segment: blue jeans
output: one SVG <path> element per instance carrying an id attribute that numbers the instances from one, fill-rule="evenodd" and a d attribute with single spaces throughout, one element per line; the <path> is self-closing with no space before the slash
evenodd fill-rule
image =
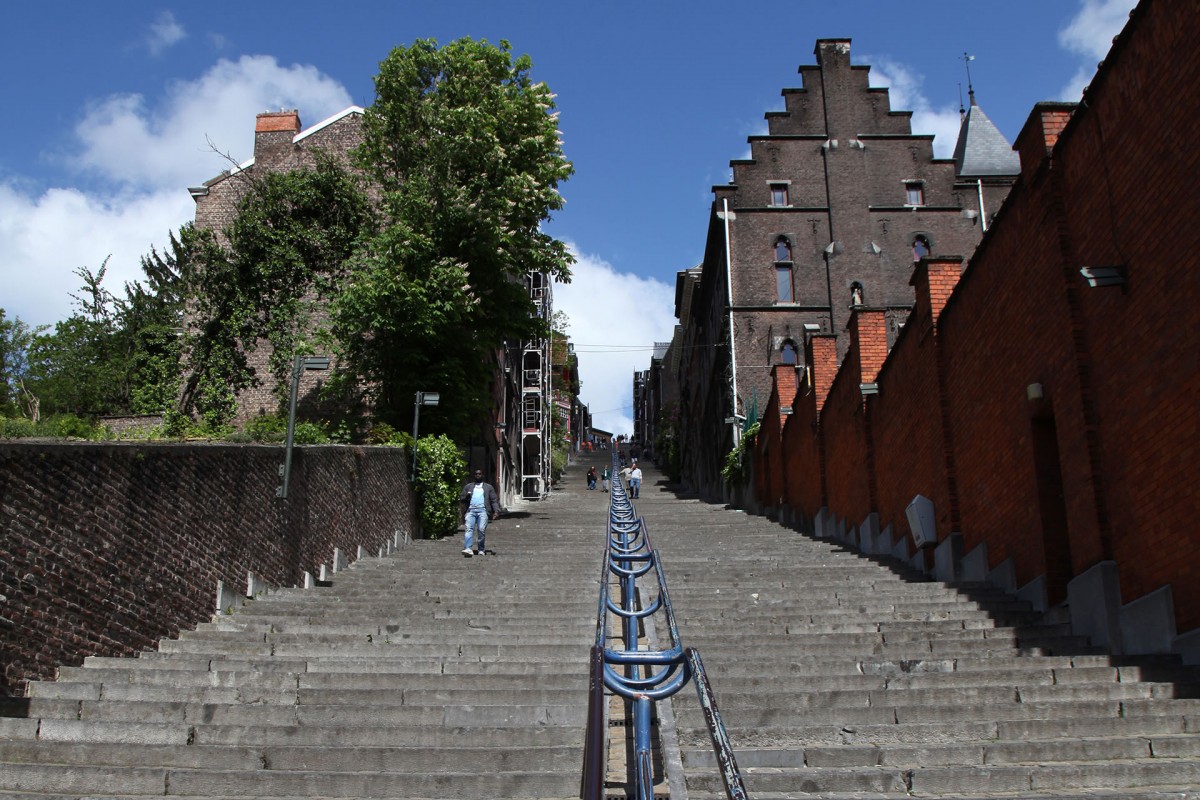
<path id="1" fill-rule="evenodd" d="M 464 549 L 473 549 L 476 531 L 478 532 L 478 550 L 484 551 L 485 533 L 489 518 L 485 508 L 469 508 L 465 520 L 466 527 Z"/>
<path id="2" fill-rule="evenodd" d="M 630 480 L 630 487 L 632 491 L 634 498 L 638 498 L 640 491 L 641 480 L 635 478 Z"/>

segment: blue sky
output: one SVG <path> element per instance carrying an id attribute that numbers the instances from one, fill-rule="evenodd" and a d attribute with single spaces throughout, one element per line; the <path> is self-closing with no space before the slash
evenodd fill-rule
<path id="1" fill-rule="evenodd" d="M 393 46 L 429 36 L 443 42 L 462 36 L 510 41 L 515 51 L 532 56 L 535 76 L 556 92 L 565 152 L 577 173 L 562 189 L 567 202 L 546 229 L 571 244 L 580 259 L 573 284 L 556 288 L 556 306 L 568 313 L 580 358 L 584 397 L 605 429 L 629 430 L 630 373 L 647 366 L 652 342 L 671 338 L 674 273 L 700 262 L 712 185 L 729 179 L 729 161 L 748 154 L 747 135 L 765 132 L 764 112 L 782 107 L 780 89 L 798 84 L 797 66 L 812 64 L 815 39 L 851 37 L 854 63 L 872 64 L 872 85 L 891 87 L 892 108 L 914 110 L 913 130 L 938 134 L 937 149 L 948 156 L 957 127 L 963 51 L 972 53 L 971 72 L 980 104 L 1005 135 L 1012 141 L 1037 100 L 1075 100 L 1125 20 L 1134 0 L 1009 0 L 1005 3 L 869 0 L 853 3 L 760 0 L 744 4 L 667 0 L 632 2 L 344 2 L 258 2 L 158 3 L 128 0 L 118 3 L 13 3 L 5 8 L 6 47 L 0 50 L 0 103 L 6 123 L 0 130 L 0 308 L 32 324 L 50 324 L 69 314 L 78 267 L 96 268 L 110 254 L 108 283 L 113 290 L 138 276 L 138 258 L 193 215 L 188 189 L 227 166 L 208 144 L 240 160 L 250 157 L 256 112 L 297 107 L 306 128 L 348 105 L 371 103 L 375 68 Z"/>

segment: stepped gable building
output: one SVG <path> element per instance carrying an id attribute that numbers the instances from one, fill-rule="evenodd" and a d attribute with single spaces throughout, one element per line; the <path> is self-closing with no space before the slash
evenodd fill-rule
<path id="1" fill-rule="evenodd" d="M 715 186 L 705 253 L 701 267 L 678 274 L 677 316 L 687 304 L 690 320 L 683 325 L 682 419 L 690 421 L 683 446 L 683 479 L 708 497 L 721 494 L 719 465 L 738 435 L 729 419 L 761 412 L 771 392 L 771 366 L 781 364 L 804 366 L 803 343 L 806 331 L 836 336 L 839 354 L 846 353 L 845 327 L 853 307 L 883 310 L 890 341 L 902 327 L 914 300 L 910 279 L 914 262 L 929 254 L 971 255 L 1020 168 L 1010 146 L 974 101 L 964 117 L 954 159 L 935 158 L 932 135 L 911 131 L 911 112 L 891 110 L 887 89 L 868 86 L 869 67 L 851 65 L 849 39 L 822 39 L 815 44 L 816 65 L 799 67 L 803 87 L 784 90 L 785 110 L 767 112 L 768 134 L 749 137 L 750 158 L 732 161 L 732 182 Z"/>

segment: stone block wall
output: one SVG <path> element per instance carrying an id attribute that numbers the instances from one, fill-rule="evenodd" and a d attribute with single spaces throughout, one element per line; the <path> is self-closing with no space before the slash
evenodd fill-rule
<path id="1" fill-rule="evenodd" d="M 51 678 L 59 664 L 77 665 L 88 655 L 131 655 L 210 617 L 214 613 L 217 581 L 242 594 L 250 571 L 272 586 L 302 585 L 305 571 L 317 574 L 323 563 L 331 564 L 335 547 L 353 559 L 360 545 L 373 555 L 396 540 L 410 538 L 416 528 L 405 453 L 399 448 L 328 446 L 295 448 L 287 501 L 276 498 L 283 447 L 262 445 L 0 443 L 0 693 L 21 693 L 23 680 Z"/>

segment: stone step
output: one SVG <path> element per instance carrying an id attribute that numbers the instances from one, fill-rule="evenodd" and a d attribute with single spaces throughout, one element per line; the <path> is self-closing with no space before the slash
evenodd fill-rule
<path id="1" fill-rule="evenodd" d="M 581 745 L 538 746 L 534 745 L 505 745 L 498 741 L 486 746 L 413 745 L 404 747 L 328 747 L 261 745 L 146 745 L 131 749 L 127 744 L 80 741 L 65 742 L 5 742 L 3 750 L 4 763 L 73 766 L 136 766 L 150 761 L 159 766 L 223 771 L 270 770 L 372 771 L 382 773 L 408 773 L 419 770 L 434 773 L 461 772 L 466 764 L 481 772 L 503 772 L 536 766 L 542 770 L 578 770 L 582 757 Z"/>
<path id="2" fill-rule="evenodd" d="M 149 702 L 224 705 L 244 704 L 288 706 L 351 705 L 389 706 L 479 703 L 485 705 L 566 705 L 586 697 L 586 680 L 573 688 L 552 689 L 528 680 L 524 684 L 497 688 L 472 679 L 461 681 L 442 676 L 442 687 L 382 689 L 352 689 L 341 687 L 315 688 L 284 688 L 243 685 L 232 687 L 186 687 L 178 685 L 151 686 L 128 684 L 72 683 L 44 682 L 30 685 L 29 698 L 42 699 L 119 702 Z"/>
<path id="3" fill-rule="evenodd" d="M 931 766 L 1004 765 L 1162 758 L 1200 758 L 1200 741 L 1189 735 L 1152 736 L 1112 736 L 1051 741 L 987 741 L 878 745 L 853 745 L 762 748 L 734 750 L 740 768 L 809 768 L 892 766 L 911 769 Z M 685 767 L 694 769 L 715 768 L 719 764 L 710 746 L 683 749 L 682 756 Z"/>
<path id="4" fill-rule="evenodd" d="M 189 657 L 208 655 L 212 658 L 263 659 L 276 656 L 282 659 L 359 658 L 401 658 L 446 656 L 448 650 L 459 659 L 480 659 L 526 660 L 534 656 L 551 661 L 586 659 L 590 642 L 585 640 L 578 644 L 491 644 L 484 642 L 413 643 L 402 641 L 344 644 L 337 645 L 301 641 L 280 643 L 163 640 L 156 656 L 161 659 L 168 659 L 174 656 Z"/>
<path id="5" fill-rule="evenodd" d="M 9 791 L 84 793 L 91 798 L 98 795 L 161 796 L 167 786 L 172 796 L 199 797 L 345 797 L 368 798 L 408 797 L 415 798 L 442 797 L 484 798 L 507 797 L 549 798 L 567 797 L 578 790 L 578 776 L 547 772 L 477 772 L 464 763 L 457 772 L 402 772 L 277 770 L 231 771 L 203 770 L 180 768 L 120 768 L 77 766 L 66 769 L 51 765 L 7 764 L 0 786 Z"/>
<path id="6" fill-rule="evenodd" d="M 213 687 L 234 688 L 253 687 L 257 689 L 377 689 L 400 690 L 407 688 L 436 688 L 461 679 L 437 673 L 282 673 L 130 670 L 67 667 L 59 669 L 57 684 L 96 683 L 109 687 L 120 685 L 156 687 Z M 523 687 L 534 683 L 539 687 L 551 689 L 586 689 L 587 676 L 572 672 L 546 670 L 541 674 L 488 674 L 467 679 L 491 688 Z M 30 682 L 31 695 L 36 697 L 40 686 L 47 682 Z"/>
<path id="7" fill-rule="evenodd" d="M 1200 779 L 1200 761 L 1179 759 L 1142 760 L 1030 765 L 989 765 L 978 767 L 925 767 L 909 770 L 889 766 L 818 769 L 746 769 L 741 772 L 750 796 L 759 797 L 761 792 L 786 792 L 823 793 L 829 791 L 847 792 L 852 791 L 915 796 L 944 796 L 951 793 L 967 795 L 985 787 L 988 796 L 1062 790 L 1196 786 Z M 709 772 L 688 775 L 689 790 L 694 786 L 700 791 L 714 792 L 721 789 L 720 778 Z"/>
<path id="8" fill-rule="evenodd" d="M 1093 717 L 1089 718 L 1020 720 L 953 720 L 899 725 L 892 722 L 881 724 L 800 724 L 767 728 L 728 725 L 728 733 L 735 747 L 759 747 L 770 748 L 808 746 L 838 746 L 846 744 L 864 744 L 878 746 L 901 744 L 930 746 L 943 743 L 1010 741 L 1047 741 L 1076 738 L 1102 738 L 1108 736 L 1163 736 L 1194 733 L 1195 719 L 1182 714 L 1165 714 L 1138 718 Z M 680 739 L 687 747 L 699 749 L 711 746 L 707 729 L 699 725 L 685 726 L 679 728 Z"/>
<path id="9" fill-rule="evenodd" d="M 129 700 L 118 702 L 32 698 L 29 702 L 29 716 L 47 719 L 168 724 L 285 726 L 298 725 L 371 725 L 393 727 L 399 725 L 429 725 L 498 727 L 583 725 L 585 712 L 584 703 L 513 705 L 498 697 L 495 705 L 473 704 L 393 705 L 372 707 L 344 704 L 302 705 L 248 705 L 232 703 L 196 703 Z"/>

